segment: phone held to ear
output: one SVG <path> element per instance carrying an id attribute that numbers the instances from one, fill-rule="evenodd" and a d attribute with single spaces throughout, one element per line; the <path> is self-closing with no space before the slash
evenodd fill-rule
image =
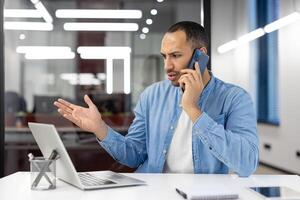
<path id="1" fill-rule="evenodd" d="M 194 69 L 195 71 L 195 62 L 199 62 L 198 63 L 200 67 L 201 74 L 203 74 L 207 65 L 207 64 L 209 60 L 209 56 L 204 53 L 199 49 L 195 49 L 194 51 L 191 59 L 188 66 L 189 69 Z"/>
<path id="2" fill-rule="evenodd" d="M 195 70 L 195 62 L 199 62 L 198 63 L 200 67 L 201 75 L 203 74 L 206 68 L 207 64 L 209 60 L 209 56 L 204 53 L 199 49 L 195 49 L 193 53 L 192 57 L 189 63 L 188 68 L 191 69 Z M 183 85 L 182 91 L 184 92 L 184 87 Z"/>

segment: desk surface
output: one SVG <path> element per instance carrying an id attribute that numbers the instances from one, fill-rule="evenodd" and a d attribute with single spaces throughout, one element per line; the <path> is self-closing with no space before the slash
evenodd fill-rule
<path id="1" fill-rule="evenodd" d="M 41 200 L 58 200 L 62 199 L 83 200 L 97 200 L 101 199 L 110 200 L 115 200 L 120 199 L 124 200 L 128 199 L 132 200 L 137 199 L 137 200 L 144 199 L 158 200 L 162 199 L 169 200 L 183 200 L 183 198 L 176 193 L 174 188 L 176 187 L 188 185 L 196 185 L 200 187 L 206 185 L 223 184 L 238 191 L 241 199 L 254 200 L 260 198 L 250 191 L 247 190 L 246 187 L 253 186 L 266 186 L 275 185 L 288 186 L 300 192 L 300 177 L 295 175 L 254 175 L 247 178 L 241 178 L 236 175 L 209 175 L 201 174 L 197 175 L 189 174 L 139 174 L 135 173 L 127 175 L 146 181 L 148 185 L 144 186 L 129 187 L 88 191 L 83 191 L 61 181 L 57 181 L 57 189 L 46 191 L 34 191 L 30 189 L 30 176 L 29 172 L 19 172 L 0 179 L 0 199 L 3 200 L 22 200 Z"/>

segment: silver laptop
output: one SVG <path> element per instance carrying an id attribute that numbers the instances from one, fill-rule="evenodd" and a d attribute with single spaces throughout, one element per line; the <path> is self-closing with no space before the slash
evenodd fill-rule
<path id="1" fill-rule="evenodd" d="M 57 151 L 60 157 L 56 162 L 57 176 L 59 179 L 83 190 L 97 189 L 118 187 L 129 186 L 142 185 L 146 184 L 145 182 L 140 180 L 136 179 L 120 174 L 110 171 L 88 172 L 81 172 L 77 173 L 71 160 L 59 135 L 56 130 L 55 126 L 50 124 L 32 123 L 28 123 L 30 129 L 44 157 L 49 157 L 49 156 L 53 150 Z"/>

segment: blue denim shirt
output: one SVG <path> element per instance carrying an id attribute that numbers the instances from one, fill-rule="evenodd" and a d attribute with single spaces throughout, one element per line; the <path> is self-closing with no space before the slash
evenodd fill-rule
<path id="1" fill-rule="evenodd" d="M 256 116 L 253 104 L 249 95 L 246 91 L 239 87 L 225 83 L 212 75 L 211 79 L 203 91 L 199 99 L 199 106 L 202 113 L 193 125 L 192 132 L 192 153 L 194 169 L 194 173 L 215 173 L 222 174 L 227 173 L 231 170 L 237 173 L 241 176 L 248 176 L 254 172 L 258 164 L 259 144 L 257 133 L 257 129 Z M 182 92 L 180 87 L 174 87 L 168 79 L 154 84 L 150 86 L 142 93 L 134 111 L 135 118 L 128 131 L 127 135 L 123 136 L 110 128 L 106 137 L 103 141 L 99 142 L 104 149 L 116 160 L 121 163 L 130 167 L 137 168 L 137 172 L 162 173 L 169 147 L 182 110 L 181 103 Z"/>

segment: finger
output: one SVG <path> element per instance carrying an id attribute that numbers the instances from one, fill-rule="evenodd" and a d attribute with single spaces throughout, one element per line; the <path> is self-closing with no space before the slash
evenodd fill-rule
<path id="1" fill-rule="evenodd" d="M 195 81 L 200 82 L 202 82 L 202 76 L 199 64 L 197 61 L 195 64 L 195 70 L 189 70 L 191 71 L 187 72 L 193 76 Z"/>
<path id="2" fill-rule="evenodd" d="M 195 71 L 196 70 L 190 69 L 184 69 L 180 70 L 181 75 L 182 74 L 191 73 Z"/>
<path id="3" fill-rule="evenodd" d="M 196 61 L 194 66 L 197 73 L 201 75 L 200 66 L 198 62 L 197 63 Z"/>
<path id="4" fill-rule="evenodd" d="M 65 105 L 66 106 L 70 107 L 72 109 L 76 108 L 76 105 L 73 104 L 67 101 L 60 98 L 56 101 L 60 102 L 60 103 Z"/>
<path id="5" fill-rule="evenodd" d="M 95 106 L 91 99 L 90 99 L 88 95 L 85 95 L 84 98 L 84 100 L 89 107 L 91 107 Z"/>
<path id="6" fill-rule="evenodd" d="M 192 76 L 190 75 L 188 76 L 184 76 L 183 79 L 182 79 L 185 85 L 189 85 L 193 83 L 191 82 L 194 82 L 194 80 Z"/>
<path id="7" fill-rule="evenodd" d="M 67 114 L 68 114 L 72 115 L 72 112 L 69 112 L 65 110 L 59 108 L 57 111 L 62 115 Z"/>
<path id="8" fill-rule="evenodd" d="M 186 89 L 186 87 L 188 87 L 191 83 L 191 82 L 187 76 L 183 76 L 183 78 L 182 76 L 179 82 L 181 86 L 181 88 Z"/>
<path id="9" fill-rule="evenodd" d="M 180 77 L 178 81 L 179 85 L 183 90 L 184 88 L 184 84 L 182 80 L 182 77 Z"/>
<path id="10" fill-rule="evenodd" d="M 181 75 L 178 80 L 179 85 L 184 91 L 184 87 L 183 76 Z"/>
<path id="11" fill-rule="evenodd" d="M 61 109 L 58 109 L 58 112 L 65 118 L 71 121 L 76 124 L 78 124 L 79 120 L 79 119 L 75 117 L 76 116 L 71 113 L 69 113 Z"/>
<path id="12" fill-rule="evenodd" d="M 194 76 L 196 76 L 193 74 L 195 74 L 195 70 L 194 73 L 189 73 L 185 74 L 180 77 L 185 78 L 187 78 L 192 81 L 195 81 L 196 80 Z"/>
<path id="13" fill-rule="evenodd" d="M 182 75 L 180 76 L 184 76 L 188 74 L 189 74 L 194 77 L 192 78 L 196 81 L 197 81 L 199 80 L 198 76 L 199 76 L 198 72 L 197 72 L 194 70 L 189 70 L 191 69 L 188 70 L 184 69 L 186 70 L 181 70 Z"/>
<path id="14" fill-rule="evenodd" d="M 56 101 L 55 100 L 54 105 L 60 109 L 64 110 L 69 113 L 72 113 L 73 109 L 67 106 L 66 105 Z"/>
<path id="15" fill-rule="evenodd" d="M 196 71 L 198 72 L 198 76 L 197 76 L 199 81 L 203 83 L 202 74 L 200 69 L 200 65 L 197 63 L 197 65 L 195 65 Z"/>
<path id="16" fill-rule="evenodd" d="M 199 64 L 197 64 L 199 63 L 195 64 L 195 69 L 197 70 L 194 70 L 194 72 L 192 74 L 195 80 L 198 82 L 202 81 L 202 75 L 200 71 Z"/>
<path id="17" fill-rule="evenodd" d="M 79 121 L 75 119 L 72 115 L 66 114 L 65 114 L 62 116 L 72 122 L 78 126 L 79 126 Z"/>

